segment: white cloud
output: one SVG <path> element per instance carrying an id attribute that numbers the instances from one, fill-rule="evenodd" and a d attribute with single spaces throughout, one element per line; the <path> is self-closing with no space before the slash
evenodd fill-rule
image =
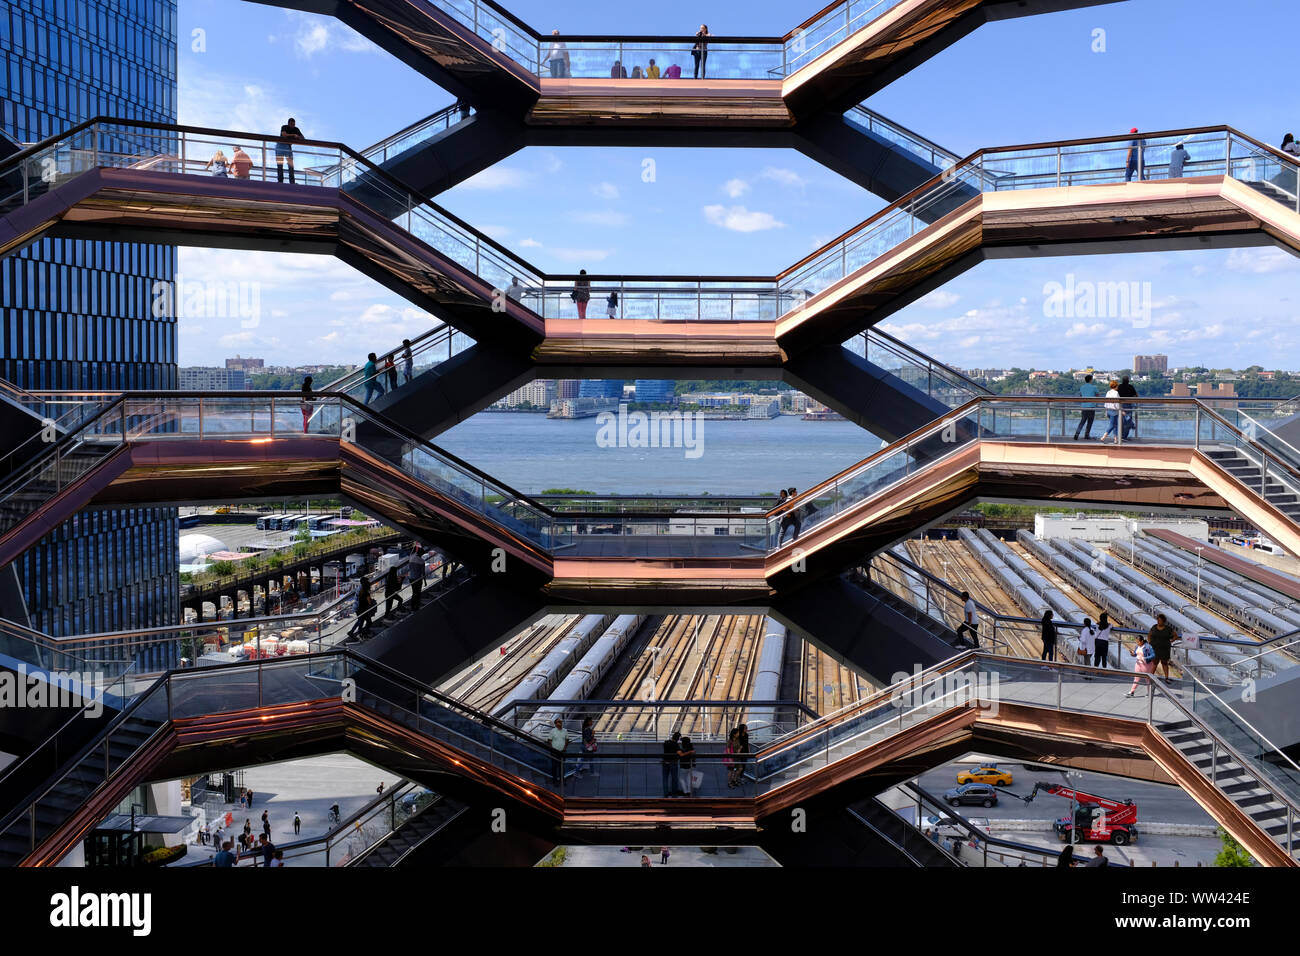
<path id="1" fill-rule="evenodd" d="M 750 187 L 749 183 L 742 179 L 734 178 L 727 181 L 722 188 L 729 198 L 733 199 L 737 199 L 749 192 Z"/>
<path id="2" fill-rule="evenodd" d="M 932 292 L 918 300 L 917 305 L 924 308 L 941 309 L 946 308 L 956 303 L 961 297 L 957 294 L 944 289 L 940 289 Z"/>
<path id="3" fill-rule="evenodd" d="M 316 127 L 311 115 L 300 110 L 295 112 L 287 96 L 279 90 L 245 82 L 239 77 L 209 72 L 200 72 L 188 67 L 182 67 L 178 83 L 178 123 L 185 125 L 269 134 L 277 133 L 288 117 L 294 116 L 307 137 L 317 139 L 329 139 L 326 131 Z"/>
<path id="4" fill-rule="evenodd" d="M 1095 337 L 1107 332 L 1107 326 L 1103 323 L 1086 324 L 1081 322 L 1075 322 L 1071 326 L 1064 334 L 1066 338 L 1072 338 L 1082 336 Z"/>
<path id="5" fill-rule="evenodd" d="M 525 248 L 541 248 L 543 244 L 541 242 L 529 237 L 527 237 L 519 241 L 518 246 Z"/>
<path id="6" fill-rule="evenodd" d="M 317 22 L 303 25 L 295 37 L 295 48 L 298 54 L 303 57 L 309 57 L 325 49 L 329 40 L 329 32 L 324 23 Z"/>
<path id="7" fill-rule="evenodd" d="M 778 183 L 787 186 L 801 189 L 807 185 L 807 180 L 792 170 L 784 168 L 772 167 L 765 167 L 759 174 L 760 178 Z"/>
<path id="8" fill-rule="evenodd" d="M 703 207 L 702 211 L 708 223 L 733 231 L 745 233 L 784 227 L 784 223 L 778 220 L 768 212 L 752 211 L 743 206 L 734 206 L 726 207 L 716 204 Z"/>
<path id="9" fill-rule="evenodd" d="M 592 186 L 591 190 L 594 195 L 599 198 L 609 200 L 614 200 L 620 198 L 620 192 L 614 184 L 603 181 Z"/>
<path id="10" fill-rule="evenodd" d="M 1300 263 L 1294 255 L 1276 247 L 1257 247 L 1253 248 L 1234 249 L 1230 252 L 1226 264 L 1227 269 L 1238 272 L 1261 274 L 1300 268 Z"/>
<path id="11" fill-rule="evenodd" d="M 301 59 L 309 59 L 322 52 L 379 53 L 379 48 L 366 39 L 332 18 L 306 13 L 291 11 L 289 15 L 295 29 L 285 37 L 291 40 L 296 54 Z"/>
<path id="12" fill-rule="evenodd" d="M 513 167 L 495 166 L 482 171 L 459 184 L 459 188 L 474 191 L 497 191 L 524 187 L 532 181 L 533 173 Z"/>

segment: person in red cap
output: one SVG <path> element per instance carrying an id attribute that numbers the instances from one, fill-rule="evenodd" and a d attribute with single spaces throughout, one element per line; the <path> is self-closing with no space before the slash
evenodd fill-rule
<path id="1" fill-rule="evenodd" d="M 1136 171 L 1139 180 L 1145 180 L 1145 170 L 1143 166 L 1143 153 L 1145 145 L 1144 140 L 1135 137 L 1130 143 L 1126 161 L 1126 169 L 1125 182 L 1131 181 L 1133 175 Z M 1139 129 L 1135 127 L 1130 130 L 1130 134 L 1137 134 Z"/>

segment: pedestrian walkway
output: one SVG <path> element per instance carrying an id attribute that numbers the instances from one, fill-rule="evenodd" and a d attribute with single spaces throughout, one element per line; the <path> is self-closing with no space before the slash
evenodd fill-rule
<path id="1" fill-rule="evenodd" d="M 271 841 L 278 846 L 299 840 L 306 840 L 327 835 L 331 828 L 328 819 L 329 807 L 337 802 L 343 819 L 361 809 L 378 795 L 376 789 L 382 780 L 386 790 L 399 781 L 400 777 L 345 754 L 334 754 L 248 768 L 244 773 L 244 785 L 255 793 L 252 808 L 241 808 L 238 802 L 223 805 L 209 823 L 215 833 L 217 819 L 223 819 L 228 811 L 234 820 L 225 837 L 234 840 L 242 830 L 245 818 L 251 822 L 255 840 L 261 833 L 261 814 L 268 810 L 272 831 Z M 214 846 L 198 846 L 191 843 L 186 858 L 192 862 L 199 856 L 205 861 L 217 852 Z M 295 858 L 290 865 L 324 865 L 324 851 L 317 854 Z M 295 811 L 301 819 L 301 832 L 295 836 L 293 825 Z"/>

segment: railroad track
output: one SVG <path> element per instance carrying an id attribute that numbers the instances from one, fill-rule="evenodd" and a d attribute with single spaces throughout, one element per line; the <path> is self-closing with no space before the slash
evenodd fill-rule
<path id="1" fill-rule="evenodd" d="M 764 629 L 764 619 L 758 615 L 672 615 L 665 617 L 619 685 L 617 696 L 629 700 L 643 700 L 646 685 L 653 685 L 655 700 L 682 699 L 737 701 L 748 698 L 753 683 L 758 649 Z M 703 711 L 664 710 L 657 725 L 652 712 L 626 707 L 609 709 L 597 720 L 596 729 L 604 734 L 662 734 L 670 727 L 686 736 L 724 732 L 721 708 L 706 719 Z"/>
<path id="2" fill-rule="evenodd" d="M 507 655 L 499 655 L 493 665 L 480 674 L 461 699 L 470 706 L 482 711 L 491 711 L 501 704 L 511 691 L 551 649 L 562 638 L 582 619 L 577 615 L 566 615 L 548 621 L 540 622 L 523 635 L 514 639 L 514 646 L 508 646 Z"/>

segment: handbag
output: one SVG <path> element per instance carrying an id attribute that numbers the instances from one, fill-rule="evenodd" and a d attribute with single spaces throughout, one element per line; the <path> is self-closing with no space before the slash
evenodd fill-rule
<path id="1" fill-rule="evenodd" d="M 702 771 L 696 770 L 691 770 L 691 777 L 692 791 L 696 790 L 702 785 L 704 778 Z"/>

